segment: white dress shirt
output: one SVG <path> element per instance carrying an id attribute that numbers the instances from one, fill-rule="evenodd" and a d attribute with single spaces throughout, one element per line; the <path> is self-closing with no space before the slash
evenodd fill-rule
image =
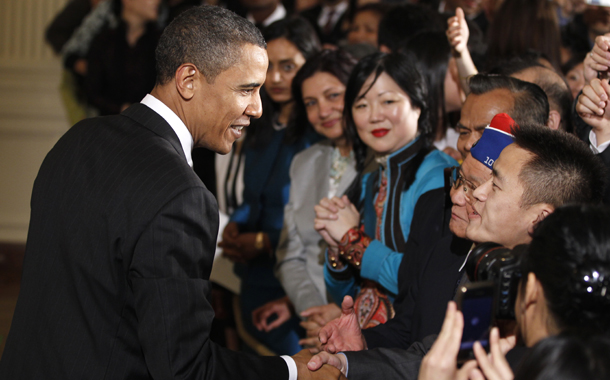
<path id="1" fill-rule="evenodd" d="M 610 144 L 610 140 L 603 143 L 599 145 L 597 143 L 597 139 L 595 134 L 592 129 L 589 134 L 590 148 L 594 154 L 599 154 L 603 152 Z"/>
<path id="2" fill-rule="evenodd" d="M 280 3 L 279 3 L 274 12 L 264 20 L 261 24 L 266 27 L 272 23 L 278 20 L 285 18 L 287 14 L 287 12 L 284 6 Z M 256 22 L 250 13 L 246 14 L 246 19 L 251 22 L 251 23 L 256 24 Z"/>
<path id="3" fill-rule="evenodd" d="M 191 134 L 181 119 L 168 107 L 162 102 L 150 94 L 148 94 L 142 99 L 141 103 L 147 106 L 157 113 L 167 121 L 178 137 L 185 155 L 188 165 L 193 168 L 192 153 L 194 142 Z"/>

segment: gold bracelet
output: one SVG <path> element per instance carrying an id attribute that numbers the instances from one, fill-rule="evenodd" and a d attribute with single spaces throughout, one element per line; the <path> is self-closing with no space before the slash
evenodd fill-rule
<path id="1" fill-rule="evenodd" d="M 264 234 L 263 232 L 259 232 L 256 234 L 255 243 L 255 249 L 258 251 L 262 251 L 264 247 Z"/>

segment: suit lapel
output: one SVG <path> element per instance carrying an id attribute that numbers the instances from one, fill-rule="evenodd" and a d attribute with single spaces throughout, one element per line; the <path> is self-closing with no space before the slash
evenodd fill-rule
<path id="1" fill-rule="evenodd" d="M 147 106 L 140 103 L 138 103 L 131 106 L 121 114 L 128 117 L 152 132 L 167 140 L 181 157 L 186 160 L 186 156 L 178 137 L 170 125 L 164 118 Z"/>

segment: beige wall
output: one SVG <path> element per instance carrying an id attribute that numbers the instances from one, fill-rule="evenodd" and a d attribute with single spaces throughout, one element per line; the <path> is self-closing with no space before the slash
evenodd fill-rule
<path id="1" fill-rule="evenodd" d="M 58 90 L 61 68 L 60 62 L 44 42 L 44 30 L 57 11 L 61 9 L 67 0 L 0 0 L 0 242 L 25 242 L 29 220 L 29 204 L 32 186 L 39 167 L 46 154 L 68 127 Z"/>

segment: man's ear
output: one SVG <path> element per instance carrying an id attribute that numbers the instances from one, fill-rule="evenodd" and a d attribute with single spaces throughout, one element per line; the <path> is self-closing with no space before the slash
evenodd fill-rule
<path id="1" fill-rule="evenodd" d="M 556 110 L 550 110 L 549 113 L 549 117 L 547 122 L 547 126 L 551 129 L 556 130 L 560 129 L 561 121 L 561 117 L 560 113 Z"/>
<path id="2" fill-rule="evenodd" d="M 542 287 L 536 276 L 533 272 L 529 272 L 524 296 L 524 304 L 526 309 L 530 305 L 538 302 L 543 295 L 542 291 Z"/>
<path id="3" fill-rule="evenodd" d="M 200 85 L 199 83 L 199 79 L 202 75 L 194 64 L 187 63 L 182 65 L 176 70 L 175 79 L 176 88 L 179 94 L 186 100 L 190 100 L 194 96 L 196 88 Z"/>
<path id="4" fill-rule="evenodd" d="M 533 211 L 533 217 L 532 221 L 528 227 L 528 232 L 530 236 L 532 235 L 536 226 L 549 215 L 554 211 L 554 207 L 546 203 L 542 203 L 537 205 L 531 206 L 535 208 Z"/>

